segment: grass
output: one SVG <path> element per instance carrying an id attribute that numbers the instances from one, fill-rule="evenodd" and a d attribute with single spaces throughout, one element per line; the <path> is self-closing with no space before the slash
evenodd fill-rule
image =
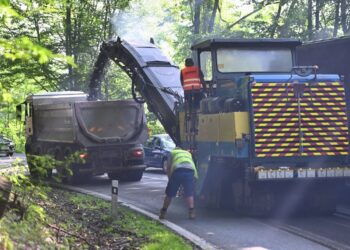
<path id="1" fill-rule="evenodd" d="M 142 249 L 149 250 L 164 249 L 164 247 L 167 249 L 177 250 L 181 250 L 192 249 L 192 246 L 187 243 L 180 237 L 176 235 L 167 229 L 163 228 L 165 227 L 155 221 L 150 221 L 143 216 L 132 212 L 124 208 L 121 208 L 121 212 L 125 215 L 122 221 L 122 228 L 133 231 L 140 235 L 149 237 L 151 241 L 143 246 Z"/>
<path id="2" fill-rule="evenodd" d="M 124 231 L 132 232 L 141 237 L 149 239 L 141 246 L 141 249 L 148 250 L 166 249 L 173 250 L 189 250 L 193 248 L 191 245 L 182 238 L 171 231 L 158 222 L 151 220 L 124 207 L 119 206 L 118 209 L 119 219 L 112 219 L 110 215 L 106 214 L 101 214 L 101 220 L 106 220 L 104 221 L 112 220 L 112 223 L 105 227 L 105 232 L 109 233 L 113 232 L 115 227 L 122 229 Z M 70 200 L 85 209 L 91 209 L 95 211 L 110 210 L 110 203 L 97 199 L 97 198 L 80 194 L 72 194 Z"/>

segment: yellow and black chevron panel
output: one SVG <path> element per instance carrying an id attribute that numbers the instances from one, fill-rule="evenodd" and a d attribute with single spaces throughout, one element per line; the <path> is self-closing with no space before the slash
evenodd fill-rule
<path id="1" fill-rule="evenodd" d="M 320 82 L 316 83 L 305 83 L 304 91 L 300 100 L 300 109 L 298 106 L 298 98 L 294 95 L 293 83 L 253 83 L 251 87 L 252 95 L 252 100 L 255 142 L 255 152 L 257 157 L 322 156 L 328 156 L 347 155 L 349 151 L 348 128 L 348 122 L 346 112 L 345 94 L 343 84 L 338 82 Z"/>

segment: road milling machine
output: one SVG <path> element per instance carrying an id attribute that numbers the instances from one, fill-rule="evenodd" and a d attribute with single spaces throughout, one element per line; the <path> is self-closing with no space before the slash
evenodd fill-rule
<path id="1" fill-rule="evenodd" d="M 192 44 L 192 56 L 196 64 L 201 68 L 209 92 L 207 97 L 201 100 L 200 109 L 189 113 L 183 101 L 183 94 L 180 82 L 180 70 L 152 43 L 127 42 L 119 38 L 103 44 L 93 72 L 90 84 L 90 99 L 93 100 L 99 97 L 103 70 L 109 59 L 117 63 L 131 77 L 133 94 L 137 101 L 144 101 L 157 116 L 167 132 L 177 144 L 191 151 L 195 159 L 199 174 L 196 190 L 197 197 L 207 205 L 213 207 L 230 207 L 238 211 L 255 215 L 269 214 L 274 211 L 285 213 L 301 210 L 323 213 L 334 213 L 338 191 L 350 177 L 348 120 L 344 84 L 337 75 L 317 74 L 317 66 L 296 66 L 296 48 L 302 42 L 292 39 L 211 39 Z"/>

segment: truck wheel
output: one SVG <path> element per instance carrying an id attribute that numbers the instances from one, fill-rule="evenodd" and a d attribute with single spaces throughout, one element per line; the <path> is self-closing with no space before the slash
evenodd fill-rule
<path id="1" fill-rule="evenodd" d="M 142 178 L 144 170 L 137 170 L 133 171 L 129 173 L 126 174 L 127 178 L 125 179 L 128 181 L 140 181 Z"/>
<path id="2" fill-rule="evenodd" d="M 143 169 L 141 170 L 135 170 L 122 173 L 108 173 L 108 175 L 109 179 L 114 180 L 124 181 L 131 182 L 136 181 L 140 181 L 143 175 L 144 170 Z"/>
<path id="3" fill-rule="evenodd" d="M 115 173 L 108 173 L 108 176 L 110 180 L 119 180 L 120 175 L 119 175 Z"/>

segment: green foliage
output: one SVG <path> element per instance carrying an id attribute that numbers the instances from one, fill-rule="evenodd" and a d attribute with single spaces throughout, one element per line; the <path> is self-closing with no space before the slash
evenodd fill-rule
<path id="1" fill-rule="evenodd" d="M 157 119 L 154 113 L 148 112 L 146 112 L 147 122 L 148 129 L 149 131 L 149 135 L 161 134 L 165 133 L 165 131 L 163 127 L 159 121 Z"/>
<path id="2" fill-rule="evenodd" d="M 48 231 L 45 229 L 47 224 L 50 223 L 50 218 L 48 218 L 47 213 L 42 206 L 49 201 L 50 187 L 46 186 L 47 173 L 54 168 L 65 168 L 78 161 L 78 153 L 66 157 L 64 161 L 56 161 L 53 157 L 48 155 L 44 156 L 29 156 L 28 159 L 35 168 L 36 177 L 35 180 L 26 174 L 27 168 L 21 165 L 15 166 L 16 171 L 6 175 L 13 185 L 11 199 L 12 208 L 7 212 L 5 217 L 0 222 L 0 249 L 13 249 L 14 244 L 18 248 L 23 249 L 40 247 L 45 249 L 49 248 L 49 242 L 45 241 L 49 235 Z M 54 178 L 60 180 L 59 176 Z"/>
<path id="3" fill-rule="evenodd" d="M 45 213 L 42 207 L 34 204 L 30 204 L 32 205 L 29 205 L 26 212 L 26 216 L 25 218 L 29 221 L 34 221 L 42 223 L 45 221 L 46 217 Z"/>
<path id="4" fill-rule="evenodd" d="M 39 180 L 43 180 L 47 179 L 54 168 L 58 168 L 63 165 L 61 161 L 58 161 L 53 158 L 53 156 L 49 155 L 45 155 L 41 156 L 37 155 L 31 155 L 27 154 L 27 160 L 29 168 L 31 175 L 36 177 Z"/>
<path id="5" fill-rule="evenodd" d="M 44 203 L 47 199 L 47 194 L 51 188 L 44 186 L 40 183 L 33 183 L 25 173 L 26 169 L 24 166 L 17 166 L 17 171 L 7 176 L 12 184 L 12 191 L 11 200 L 12 208 L 7 212 L 5 217 L 0 222 L 0 235 L 4 235 L 0 239 L 0 249 L 2 246 L 6 249 L 12 249 L 14 245 L 13 241 L 16 242 L 16 248 L 24 245 L 33 247 L 43 243 L 47 234 L 40 229 L 46 221 L 46 213 L 41 206 L 36 202 L 39 197 Z"/>
<path id="6" fill-rule="evenodd" d="M 97 211 L 103 209 L 109 209 L 111 205 L 98 199 L 92 196 L 89 196 L 81 194 L 73 194 L 75 195 L 70 195 L 69 198 L 70 201 L 75 204 L 79 204 L 79 207 L 84 210 L 88 209 L 91 210 L 95 210 Z"/>
<path id="7" fill-rule="evenodd" d="M 90 0 L 83 3 L 79 1 L 65 1 L 61 2 L 46 0 L 24 1 L 14 1 L 2 0 L 0 4 L 0 106 L 0 133 L 14 140 L 19 151 L 23 151 L 23 125 L 14 122 L 14 106 L 24 101 L 29 94 L 42 90 L 47 91 L 65 90 L 66 89 L 87 90 L 87 84 L 94 60 L 98 52 L 98 46 L 102 41 L 111 37 L 113 32 L 109 20 L 114 10 L 128 6 L 129 0 L 100 2 L 101 1 Z"/>
<path id="8" fill-rule="evenodd" d="M 101 88 L 102 90 L 103 99 L 108 100 L 121 100 L 130 99 L 132 98 L 131 91 L 131 80 L 127 74 L 121 69 L 112 62 L 111 62 L 110 66 L 105 69 L 105 73 Z"/>
<path id="9" fill-rule="evenodd" d="M 0 233 L 1 231 L 0 238 L 0 247 L 3 249 L 11 250 L 14 249 L 14 246 L 10 238 L 9 233 L 5 230 L 4 225 L 6 223 L 1 223 L 0 221 Z"/>
<path id="10" fill-rule="evenodd" d="M 27 154 L 27 160 L 29 169 L 32 176 L 35 177 L 36 181 L 45 181 L 46 179 L 51 177 L 53 169 L 57 169 L 58 175 L 52 176 L 56 182 L 60 182 L 64 179 L 70 178 L 73 174 L 72 167 L 76 164 L 81 164 L 85 162 L 85 160 L 80 158 L 81 152 L 77 151 L 67 156 L 62 160 L 55 159 L 53 155 L 33 155 Z"/>

